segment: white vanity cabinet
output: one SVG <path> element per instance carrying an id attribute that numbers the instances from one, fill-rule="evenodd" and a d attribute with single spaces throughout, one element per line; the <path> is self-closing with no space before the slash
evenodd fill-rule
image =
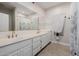
<path id="1" fill-rule="evenodd" d="M 27 39 L 27 38 L 24 40 L 16 42 L 13 43 L 8 45 L 4 46 L 1 47 L 0 45 L 0 56 L 30 56 L 35 55 L 43 48 L 50 42 L 51 37 L 51 33 L 49 32 L 47 33 L 45 33 L 34 37 L 30 38 Z"/>

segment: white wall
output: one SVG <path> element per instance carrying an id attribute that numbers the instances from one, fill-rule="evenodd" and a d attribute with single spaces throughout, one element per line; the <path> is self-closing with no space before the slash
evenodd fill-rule
<path id="1" fill-rule="evenodd" d="M 30 2 L 26 3 L 28 2 L 23 3 L 25 2 L 18 2 L 16 3 L 20 4 L 26 8 L 27 8 L 35 12 L 40 15 L 44 15 L 44 10 L 37 5 L 38 4 L 33 4 Z M 40 11 L 40 12 L 39 13 L 39 11 Z"/>
<path id="2" fill-rule="evenodd" d="M 60 5 L 50 9 L 50 10 L 47 10 L 47 12 L 46 12 L 47 15 L 46 15 L 46 19 L 45 20 L 46 20 L 46 28 L 50 28 L 50 29 L 55 30 L 57 26 L 56 27 L 54 27 L 56 25 L 57 22 L 60 22 L 59 18 L 56 19 L 56 17 L 57 15 L 60 15 L 57 17 L 64 15 L 63 17 L 66 15 L 68 17 L 70 16 L 70 11 L 71 9 L 70 9 L 70 3 L 65 3 L 65 4 Z M 71 27 L 71 24 L 69 19 L 66 19 L 66 26 L 65 25 L 64 38 L 61 40 L 62 43 L 64 43 L 64 44 L 69 44 L 70 27 Z M 61 26 L 60 27 L 58 26 L 58 27 L 60 30 Z M 55 19 L 56 19 L 56 20 Z M 64 20 L 64 19 L 63 20 Z M 54 39 L 53 40 L 54 40 Z"/>

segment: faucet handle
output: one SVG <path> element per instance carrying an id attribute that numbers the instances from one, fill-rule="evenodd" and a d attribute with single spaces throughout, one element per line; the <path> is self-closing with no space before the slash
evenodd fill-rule
<path id="1" fill-rule="evenodd" d="M 14 37 L 14 33 L 16 32 L 12 31 L 12 39 Z"/>
<path id="2" fill-rule="evenodd" d="M 12 39 L 14 36 L 13 31 L 12 33 Z"/>
<path id="3" fill-rule="evenodd" d="M 17 33 L 15 36 L 17 37 Z"/>
<path id="4" fill-rule="evenodd" d="M 8 35 L 8 38 L 10 38 L 10 35 Z"/>

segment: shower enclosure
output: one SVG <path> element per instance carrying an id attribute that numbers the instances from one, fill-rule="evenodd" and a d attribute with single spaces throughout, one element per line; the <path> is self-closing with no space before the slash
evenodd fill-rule
<path id="1" fill-rule="evenodd" d="M 78 37 L 79 33 L 79 3 L 75 2 L 76 3 L 72 3 L 72 7 L 73 9 L 72 10 L 71 23 L 72 24 L 71 29 L 71 40 L 70 38 L 71 46 L 71 53 L 72 55 L 76 55 L 79 56 L 79 35 Z"/>

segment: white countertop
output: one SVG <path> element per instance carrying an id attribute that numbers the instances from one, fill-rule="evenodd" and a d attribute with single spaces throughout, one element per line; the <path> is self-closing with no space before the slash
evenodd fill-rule
<path id="1" fill-rule="evenodd" d="M 14 43 L 24 40 L 30 39 L 35 37 L 38 36 L 48 33 L 50 31 L 40 31 L 40 33 L 36 33 L 35 31 L 33 32 L 34 31 L 30 32 L 29 32 L 25 34 L 25 32 L 23 36 L 23 34 L 18 35 L 17 37 L 11 38 L 1 38 L 0 41 L 0 47 Z"/>

